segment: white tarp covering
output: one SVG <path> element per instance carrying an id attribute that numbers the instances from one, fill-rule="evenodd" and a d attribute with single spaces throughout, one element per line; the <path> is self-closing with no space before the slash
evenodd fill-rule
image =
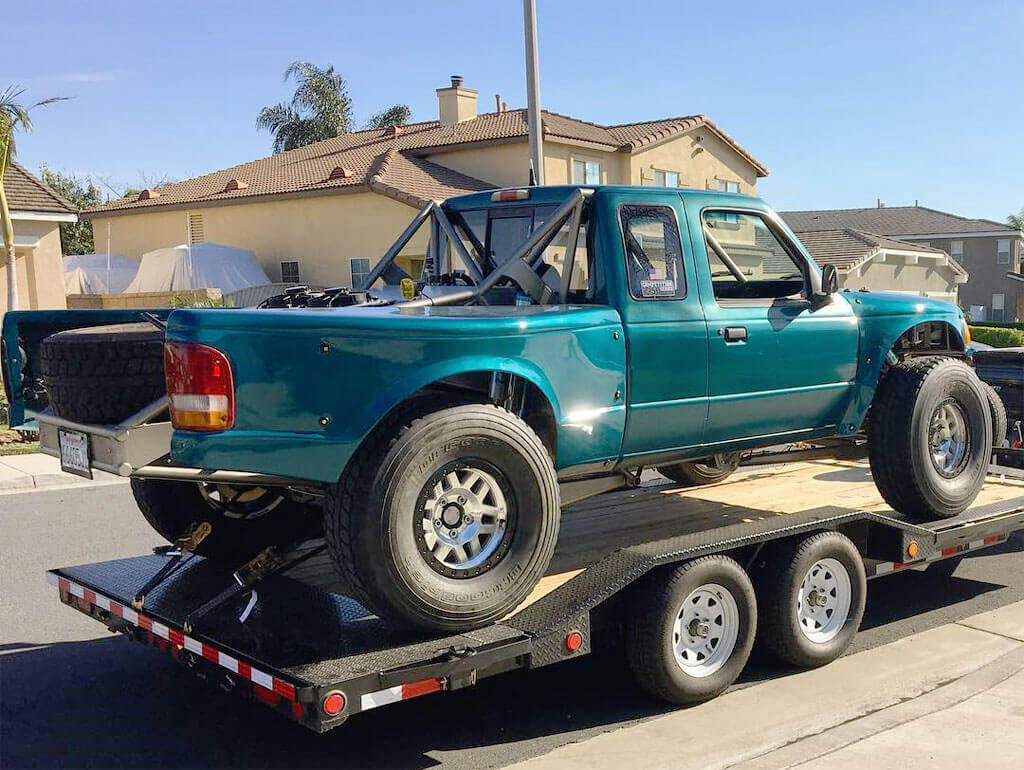
<path id="1" fill-rule="evenodd" d="M 166 292 L 213 288 L 217 288 L 226 293 L 253 286 L 271 283 L 251 251 L 209 242 L 190 245 L 182 245 L 154 250 L 144 254 L 136 276 L 124 293 Z"/>
<path id="2" fill-rule="evenodd" d="M 121 255 L 93 254 L 70 255 L 63 258 L 63 265 L 66 294 L 117 294 L 123 292 L 133 280 L 139 268 L 139 263 Z"/>

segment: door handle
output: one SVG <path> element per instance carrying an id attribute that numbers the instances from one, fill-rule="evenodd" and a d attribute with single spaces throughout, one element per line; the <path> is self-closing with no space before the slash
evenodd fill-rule
<path id="1" fill-rule="evenodd" d="M 747 329 L 744 327 L 725 327 L 719 331 L 723 336 L 726 343 L 745 342 L 747 339 Z"/>

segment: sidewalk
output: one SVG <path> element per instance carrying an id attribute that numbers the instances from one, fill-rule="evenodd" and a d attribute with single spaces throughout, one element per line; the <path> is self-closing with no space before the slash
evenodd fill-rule
<path id="1" fill-rule="evenodd" d="M 793 767 L 836 768 L 889 768 L 926 767 L 1018 768 L 1024 755 L 1024 601 L 846 657 L 818 670 L 804 671 L 735 691 L 708 703 L 562 747 L 546 755 L 515 765 L 516 770 L 544 770 L 567 767 L 641 770 L 645 768 L 738 768 L 762 770 Z"/>
<path id="2" fill-rule="evenodd" d="M 96 486 L 127 483 L 128 479 L 94 470 L 94 479 L 91 480 L 61 471 L 59 459 L 40 453 L 20 455 L 0 456 L 0 494 L 32 491 L 36 489 L 51 489 Z"/>

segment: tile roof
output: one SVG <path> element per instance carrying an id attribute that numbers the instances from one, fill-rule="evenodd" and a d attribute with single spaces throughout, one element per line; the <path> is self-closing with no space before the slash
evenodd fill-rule
<path id="1" fill-rule="evenodd" d="M 833 210 L 779 212 L 790 227 L 799 232 L 852 228 L 893 236 L 905 236 L 944 233 L 962 233 L 1004 231 L 1011 235 L 1016 231 L 1008 225 L 985 219 L 971 219 L 919 206 L 891 207 Z"/>
<path id="2" fill-rule="evenodd" d="M 9 207 L 13 211 L 24 211 L 61 214 L 78 213 L 74 206 L 44 184 L 16 161 L 12 161 L 5 173 L 3 181 Z"/>
<path id="3" fill-rule="evenodd" d="M 370 189 L 413 203 L 496 187 L 493 183 L 474 178 L 420 157 L 433 151 L 478 143 L 525 140 L 528 132 L 526 109 L 481 114 L 475 118 L 448 127 L 434 120 L 407 125 L 396 134 L 387 128 L 354 132 L 194 178 L 158 187 L 157 194 L 141 201 L 135 197 L 111 201 L 89 210 L 89 214 L 104 212 L 201 203 L 263 196 L 310 193 L 321 190 Z M 703 115 L 607 127 L 546 111 L 541 114 L 545 137 L 598 146 L 609 151 L 632 152 L 667 138 L 704 126 L 717 133 L 763 175 L 768 174 L 765 168 Z"/>
<path id="4" fill-rule="evenodd" d="M 800 240 L 814 259 L 819 265 L 834 264 L 838 270 L 847 270 L 867 260 L 881 250 L 892 250 L 916 252 L 924 254 L 946 255 L 942 250 L 923 245 L 906 242 L 862 231 L 847 228 L 843 229 L 802 231 L 794 229 Z"/>

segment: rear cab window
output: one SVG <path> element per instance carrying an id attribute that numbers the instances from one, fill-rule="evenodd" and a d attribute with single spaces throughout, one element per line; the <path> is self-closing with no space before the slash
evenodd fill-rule
<path id="1" fill-rule="evenodd" d="M 667 206 L 628 204 L 620 206 L 619 213 L 630 294 L 635 300 L 683 299 L 686 295 L 687 289 L 678 224 L 674 210 Z"/>

